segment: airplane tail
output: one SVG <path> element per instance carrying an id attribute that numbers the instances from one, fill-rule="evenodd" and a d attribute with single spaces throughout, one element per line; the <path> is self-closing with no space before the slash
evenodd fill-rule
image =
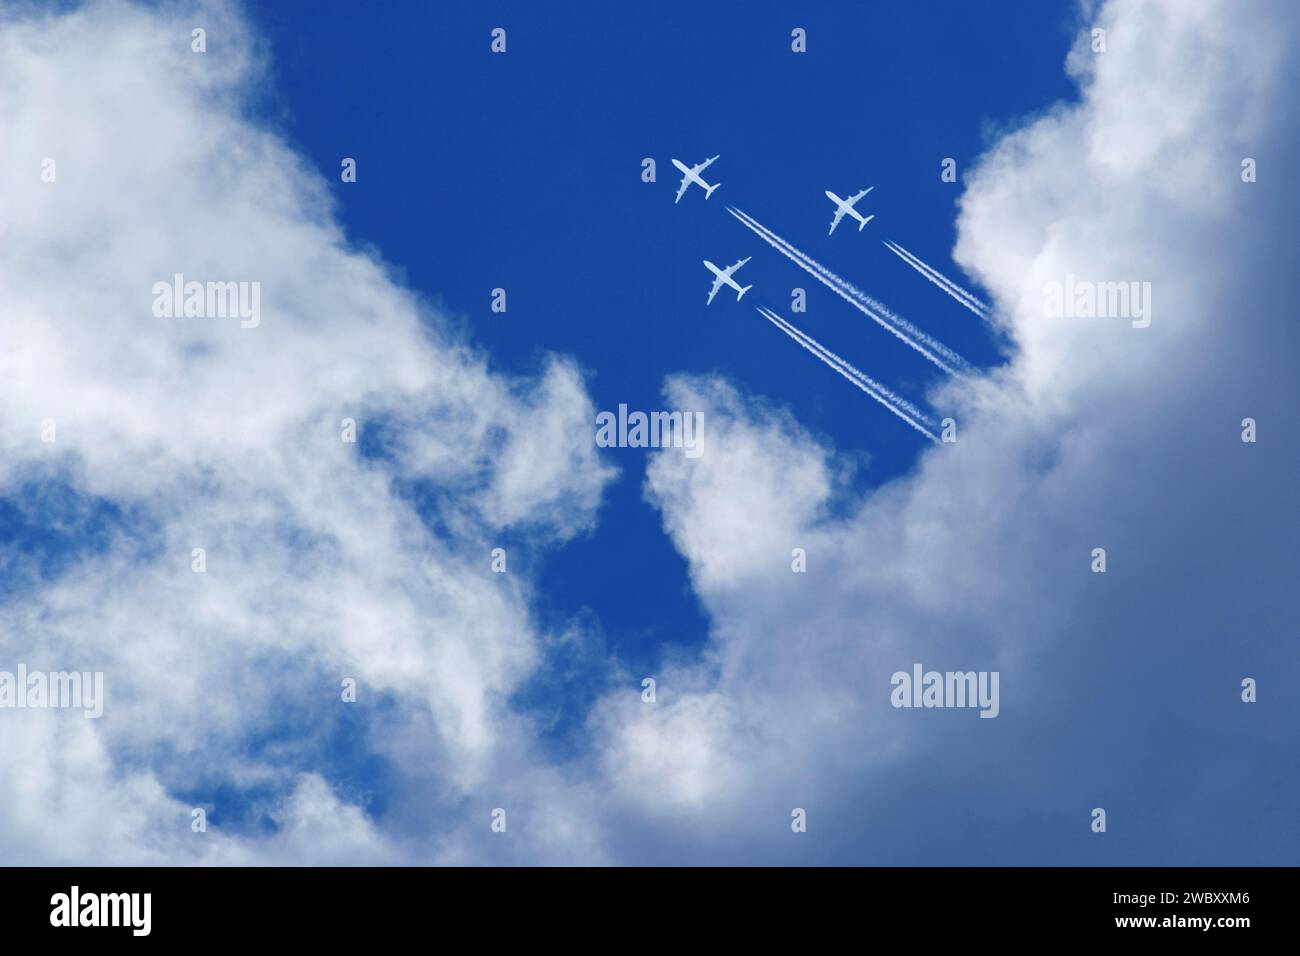
<path id="1" fill-rule="evenodd" d="M 859 225 L 858 231 L 862 231 L 862 230 L 866 225 L 869 222 L 874 218 L 874 214 L 863 218 Z"/>
<path id="2" fill-rule="evenodd" d="M 717 189 L 720 184 L 720 182 L 705 188 L 706 200 L 710 196 L 713 191 Z"/>
<path id="3" fill-rule="evenodd" d="M 743 298 L 743 295 L 753 287 L 751 283 L 751 285 L 745 286 L 741 288 L 737 296 L 737 301 Z"/>

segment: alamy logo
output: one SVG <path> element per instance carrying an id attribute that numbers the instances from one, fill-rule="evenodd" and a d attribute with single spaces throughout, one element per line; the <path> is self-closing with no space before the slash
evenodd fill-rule
<path id="1" fill-rule="evenodd" d="M 928 708 L 979 707 L 981 718 L 996 718 L 1000 712 L 999 695 L 1000 672 L 924 672 L 921 663 L 914 663 L 911 674 L 903 671 L 895 672 L 891 678 L 891 705 L 896 708 L 924 707 Z"/>
<path id="2" fill-rule="evenodd" d="M 73 885 L 69 893 L 58 893 L 51 897 L 50 924 L 55 927 L 130 927 L 136 937 L 148 936 L 151 931 L 151 893 L 93 893 L 81 894 L 78 886 Z"/>
<path id="3" fill-rule="evenodd" d="M 156 318 L 240 318 L 241 328 L 256 328 L 260 323 L 260 281 L 186 281 L 183 274 L 176 273 L 171 282 L 159 281 L 152 285 L 153 300 L 152 311 Z"/>
<path id="4" fill-rule="evenodd" d="M 82 709 L 87 720 L 99 718 L 103 714 L 104 694 L 104 676 L 102 672 L 51 672 L 28 671 L 26 664 L 18 664 L 17 674 L 0 670 L 0 709 Z"/>
<path id="5" fill-rule="evenodd" d="M 1073 274 L 1067 274 L 1064 283 L 1053 281 L 1044 285 L 1044 308 L 1047 318 L 1129 318 L 1133 328 L 1147 328 L 1151 322 L 1152 293 L 1150 281 L 1105 281 L 1077 280 Z"/>
<path id="6" fill-rule="evenodd" d="M 628 413 L 626 404 L 619 404 L 617 417 L 613 412 L 603 411 L 597 414 L 595 421 L 597 428 L 595 439 L 598 447 L 681 447 L 687 458 L 698 458 L 702 453 L 703 412 L 658 411 L 647 413 L 639 411 Z"/>

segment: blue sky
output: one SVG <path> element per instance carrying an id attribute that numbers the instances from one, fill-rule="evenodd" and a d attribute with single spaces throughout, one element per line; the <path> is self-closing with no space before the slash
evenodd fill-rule
<path id="1" fill-rule="evenodd" d="M 0 84 L 26 91 L 0 129 L 0 160 L 22 170 L 58 158 L 58 183 L 18 178 L 0 186 L 10 231 L 0 374 L 0 667 L 103 669 L 110 694 L 104 717 L 1 709 L 0 857 L 34 862 L 369 863 L 1295 864 L 1294 572 L 1297 436 L 1289 271 L 1298 192 L 1281 172 L 1295 143 L 1296 12 L 1284 3 L 1038 3 L 469 4 L 209 2 L 173 5 L 87 2 L 48 19 L 13 13 L 0 50 Z M 738 207 L 972 362 L 972 374 L 950 378 L 727 215 Z M 173 274 L 261 283 L 260 326 L 151 317 L 147 289 Z M 594 446 L 594 413 L 619 408 L 704 410 L 705 455 Z M 912 667 L 1001 673 L 1000 715 L 889 707 L 890 675 Z M 934 446 L 758 316 L 765 305 L 933 416 L 960 422 L 956 444 Z M 1140 330 L 1123 318 L 1044 319 L 1042 289 L 1063 277 L 1151 282 L 1154 321 Z M 987 321 L 964 309 L 884 248 L 895 240 L 994 306 Z M 708 306 L 706 258 L 723 265 L 748 255 L 743 303 L 724 291 Z M 828 232 L 830 201 L 869 186 L 870 225 Z M 712 199 L 692 187 L 677 205 L 673 156 L 693 164 L 717 153 Z M 500 807 L 511 815 L 508 839 L 487 825 Z M 488 570 L 493 547 L 507 549 L 509 573 Z M 338 440 L 343 417 L 358 421 L 359 443 Z M 808 573 L 791 573 L 791 548 L 807 549 Z M 357 159 L 358 182 L 340 182 L 341 158 Z M 340 678 L 359 682 L 357 703 L 340 701 Z M 507 53 L 488 51 L 492 28 L 507 30 Z M 1089 28 L 1101 24 L 1110 48 L 1089 50 Z M 1258 703 L 1240 700 L 1242 678 L 1259 681 Z M 189 50 L 194 25 L 207 29 L 207 53 Z M 792 807 L 808 811 L 807 833 L 790 830 Z M 808 53 L 790 51 L 792 28 L 806 29 Z M 958 183 L 940 181 L 943 158 L 957 160 Z M 1089 569 L 1096 546 L 1109 552 L 1105 575 Z M 494 287 L 507 290 L 508 312 L 489 310 Z M 1259 441 L 1241 441 L 1243 417 L 1258 421 Z M 656 703 L 641 700 L 642 677 L 659 682 Z"/>
<path id="2" fill-rule="evenodd" d="M 791 288 L 808 290 L 802 329 L 913 399 L 942 373 L 889 337 L 725 214 L 734 203 L 833 269 L 859 283 L 979 366 L 1000 362 L 996 340 L 983 325 L 909 271 L 878 240 L 893 237 L 933 263 L 946 264 L 959 185 L 940 182 L 939 161 L 953 156 L 962 170 L 986 147 L 988 133 L 1075 93 L 1060 68 L 1078 20 L 1071 4 L 813 4 L 798 12 L 762 2 L 738 11 L 694 4 L 633 6 L 452 3 L 384 6 L 359 19 L 347 5 L 326 4 L 306 20 L 274 5 L 254 5 L 254 17 L 275 52 L 266 113 L 331 181 L 350 239 L 375 244 L 415 288 L 446 306 L 500 369 L 534 371 L 546 350 L 571 354 L 588 371 L 597 408 L 658 409 L 666 374 L 720 372 L 794 409 L 802 423 L 864 457 L 858 486 L 870 487 L 911 468 L 922 439 L 870 401 L 842 401 L 854 387 L 834 380 L 743 302 L 703 303 L 711 280 L 700 260 L 728 263 L 752 254 L 743 279 L 757 286 L 750 298 L 790 316 Z M 594 532 L 536 561 L 544 598 L 562 612 L 590 606 L 616 653 L 644 667 L 665 644 L 699 645 L 708 627 L 689 591 L 684 563 L 662 534 L 659 517 L 640 495 L 645 455 L 630 451 L 614 457 L 624 476 L 609 489 Z M 864 233 L 826 233 L 833 209 L 823 190 L 847 194 L 875 185 L 862 207 L 877 216 Z M 693 165 L 716 153 L 722 157 L 708 172 L 724 186 L 705 203 L 694 189 L 674 205 L 679 180 L 671 156 Z M 337 183 L 341 156 L 358 159 L 358 183 Z M 508 55 L 488 53 L 489 31 L 507 28 Z M 807 29 L 811 54 L 791 53 L 790 30 Z M 641 160 L 649 155 L 660 167 L 656 184 L 641 183 Z M 510 311 L 491 313 L 490 292 L 505 287 Z"/>

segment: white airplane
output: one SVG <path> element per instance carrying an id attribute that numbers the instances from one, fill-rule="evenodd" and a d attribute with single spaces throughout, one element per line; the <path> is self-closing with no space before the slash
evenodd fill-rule
<path id="1" fill-rule="evenodd" d="M 753 285 L 741 287 L 731 278 L 733 273 L 749 261 L 751 257 L 747 257 L 724 269 L 720 269 L 708 260 L 704 260 L 703 264 L 714 274 L 715 278 L 706 303 L 710 304 L 720 289 L 724 284 L 736 290 L 738 302 Z"/>
<path id="2" fill-rule="evenodd" d="M 836 227 L 846 213 L 859 222 L 859 231 L 873 218 L 874 214 L 865 218 L 852 207 L 875 187 L 869 187 L 846 199 L 842 199 L 834 193 L 828 190 L 824 193 L 827 197 L 837 204 L 837 209 L 828 234 L 833 234 Z"/>
<path id="3" fill-rule="evenodd" d="M 691 183 L 696 183 L 705 189 L 706 200 L 721 183 L 710 185 L 698 175 L 706 168 L 719 158 L 716 154 L 715 156 L 693 167 L 689 168 L 675 158 L 671 160 L 674 166 L 684 174 L 674 203 L 679 202 Z"/>

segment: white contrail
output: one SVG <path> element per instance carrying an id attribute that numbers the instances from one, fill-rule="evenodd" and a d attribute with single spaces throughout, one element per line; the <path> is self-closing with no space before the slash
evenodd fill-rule
<path id="1" fill-rule="evenodd" d="M 872 319 L 950 374 L 973 371 L 971 365 L 950 349 L 890 310 L 884 305 L 826 268 L 735 207 L 728 207 L 729 212 L 772 246 Z"/>
<path id="2" fill-rule="evenodd" d="M 982 318 L 988 318 L 989 306 L 944 275 L 896 243 L 884 239 L 885 245 L 905 262 L 964 306 Z"/>
<path id="3" fill-rule="evenodd" d="M 896 243 L 885 241 L 887 247 L 926 278 L 951 296 L 961 304 L 982 318 L 988 319 L 989 306 L 947 277 Z"/>
<path id="4" fill-rule="evenodd" d="M 932 440 L 937 442 L 938 438 L 926 426 L 933 427 L 933 422 L 915 406 L 873 379 L 770 310 L 757 306 L 759 312 L 775 324 L 795 341 L 878 401 L 892 412 Z"/>
<path id="5" fill-rule="evenodd" d="M 940 439 L 925 425 L 933 425 L 920 410 L 865 374 L 771 311 L 760 306 L 756 310 L 806 349 L 921 433 L 936 443 Z"/>

